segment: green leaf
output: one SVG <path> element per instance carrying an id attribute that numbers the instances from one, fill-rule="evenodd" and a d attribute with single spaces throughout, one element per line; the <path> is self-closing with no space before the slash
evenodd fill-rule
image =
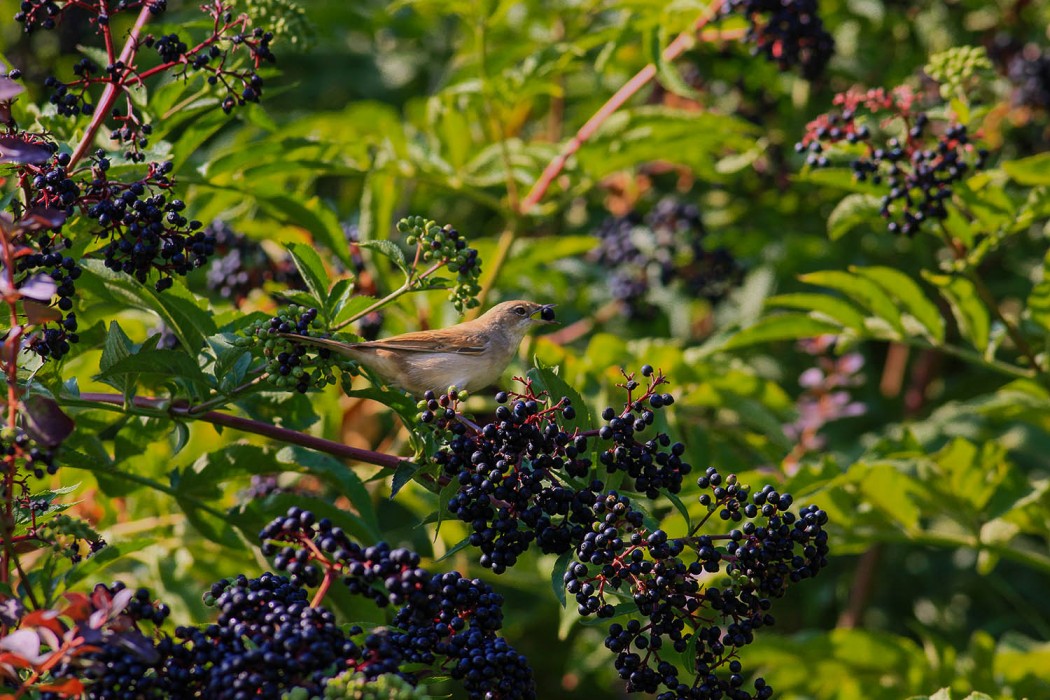
<path id="1" fill-rule="evenodd" d="M 764 318 L 731 336 L 722 347 L 723 351 L 776 341 L 809 338 L 827 334 L 838 334 L 842 332 L 842 325 L 817 319 L 805 314 L 783 314 Z"/>
<path id="2" fill-rule="evenodd" d="M 373 250 L 387 257 L 407 276 L 409 275 L 409 268 L 408 263 L 401 248 L 392 241 L 381 239 L 375 239 L 377 240 L 363 241 L 357 244 L 360 248 Z"/>
<path id="3" fill-rule="evenodd" d="M 700 93 L 683 80 L 680 70 L 676 65 L 665 60 L 663 56 L 665 46 L 671 43 L 674 37 L 669 36 L 666 25 L 661 23 L 648 33 L 648 39 L 646 43 L 648 61 L 656 66 L 659 84 L 675 94 L 694 101 L 703 101 Z"/>
<path id="4" fill-rule="evenodd" d="M 560 605 L 564 608 L 566 605 L 566 596 L 564 576 L 569 566 L 574 560 L 573 551 L 569 550 L 560 555 L 552 569 L 550 578 L 553 592 Z"/>
<path id="5" fill-rule="evenodd" d="M 309 232 L 313 239 L 335 253 L 347 268 L 351 266 L 349 247 L 337 216 L 317 196 L 304 201 L 300 198 L 289 195 L 270 195 L 257 200 L 266 213 L 285 224 L 302 228 Z"/>
<path id="6" fill-rule="evenodd" d="M 682 517 L 686 531 L 692 531 L 692 524 L 690 515 L 688 509 L 681 499 L 678 495 L 667 491 L 664 494 L 672 504 Z"/>
<path id="7" fill-rule="evenodd" d="M 829 238 L 834 241 L 839 239 L 859 226 L 878 219 L 878 213 L 881 208 L 881 199 L 873 194 L 854 193 L 843 198 L 828 216 L 827 229 Z"/>
<path id="8" fill-rule="evenodd" d="M 990 337 L 990 318 L 988 310 L 980 298 L 973 282 L 963 277 L 942 275 L 924 272 L 924 278 L 938 288 L 943 297 L 948 301 L 962 336 L 972 344 L 979 352 L 984 353 L 988 348 Z"/>
<path id="9" fill-rule="evenodd" d="M 338 280 L 333 284 L 331 289 L 323 300 L 323 316 L 330 324 L 334 323 L 334 319 L 339 311 L 344 307 L 353 294 L 354 286 L 354 280 L 351 278 L 344 278 Z"/>
<path id="10" fill-rule="evenodd" d="M 375 540 L 381 539 L 382 535 L 370 493 L 357 473 L 345 463 L 329 455 L 299 447 L 287 447 L 280 450 L 276 455 L 278 462 L 285 464 L 314 475 L 330 483 L 341 494 L 347 497 L 361 518 L 362 526 L 367 527 Z"/>
<path id="11" fill-rule="evenodd" d="M 1030 319 L 1046 331 L 1050 333 L 1050 251 L 1043 260 L 1041 278 L 1031 291 L 1026 302 L 1026 306 Z"/>
<path id="12" fill-rule="evenodd" d="M 108 299 L 119 305 L 148 310 L 158 315 L 164 323 L 176 336 L 187 352 L 195 353 L 204 346 L 204 338 L 215 334 L 217 330 L 212 313 L 200 307 L 202 302 L 180 283 L 163 292 L 157 292 L 151 287 L 140 283 L 128 276 L 108 269 L 100 260 L 82 260 L 81 268 L 85 271 L 78 284 L 90 289 L 104 299 Z"/>
<path id="13" fill-rule="evenodd" d="M 1002 168 L 1010 178 L 1019 184 L 1029 186 L 1050 185 L 1050 153 L 1041 153 L 1036 155 L 1012 161 L 1007 161 L 1002 164 Z"/>
<path id="14" fill-rule="evenodd" d="M 327 306 L 323 303 L 328 297 L 327 274 L 323 263 L 317 251 L 312 247 L 301 244 L 291 243 L 286 246 L 297 268 L 304 280 L 309 291 L 315 300 L 312 306 L 327 311 Z"/>
<path id="15" fill-rule="evenodd" d="M 571 420 L 561 419 L 561 423 L 570 435 L 578 428 L 581 432 L 595 427 L 595 422 L 588 405 L 577 391 L 561 378 L 554 368 L 547 366 L 538 358 L 534 357 L 535 367 L 527 372 L 528 378 L 532 379 L 539 389 L 545 390 L 549 393 L 552 404 L 564 397 L 568 398 L 577 415 Z"/>
<path id="16" fill-rule="evenodd" d="M 195 360 L 182 351 L 162 349 L 164 350 L 144 350 L 121 359 L 115 362 L 95 378 L 106 382 L 123 377 L 132 377 L 139 375 L 170 377 L 187 382 L 200 391 L 206 391 L 211 385 Z"/>
<path id="17" fill-rule="evenodd" d="M 100 369 L 104 373 L 120 361 L 132 355 L 133 344 L 116 321 L 111 321 L 108 334 L 107 334 L 100 361 Z M 106 382 L 121 392 L 127 402 L 133 394 L 134 382 L 132 377 L 122 376 Z"/>
<path id="18" fill-rule="evenodd" d="M 351 297 L 343 304 L 338 307 L 333 314 L 333 323 L 337 325 L 357 316 L 366 309 L 373 305 L 376 301 L 375 297 L 363 295 Z"/>
<path id="19" fill-rule="evenodd" d="M 228 392 L 243 384 L 252 362 L 252 355 L 246 348 L 232 344 L 237 335 L 231 333 L 222 333 L 207 338 L 207 343 L 216 358 L 211 370 L 214 380 L 221 392 Z"/>
<path id="20" fill-rule="evenodd" d="M 811 293 L 794 293 L 770 297 L 765 302 L 769 306 L 792 308 L 811 311 L 827 317 L 843 326 L 859 331 L 863 331 L 865 316 L 852 304 L 845 300 L 825 294 Z"/>
<path id="21" fill-rule="evenodd" d="M 406 460 L 400 463 L 395 470 L 392 480 L 390 498 L 393 498 L 414 476 L 420 470 L 420 465 L 415 464 Z"/>
<path id="22" fill-rule="evenodd" d="M 849 271 L 873 281 L 902 306 L 903 310 L 912 315 L 923 327 L 930 338 L 938 342 L 943 342 L 945 333 L 944 320 L 936 305 L 927 298 L 923 290 L 916 281 L 906 274 L 894 268 L 881 266 L 871 267 L 851 267 Z"/>
<path id="23" fill-rule="evenodd" d="M 888 331 L 891 335 L 904 334 L 904 329 L 901 321 L 900 310 L 887 293 L 879 285 L 872 281 L 848 272 L 836 270 L 829 270 L 800 275 L 800 280 L 806 283 L 835 289 L 846 295 L 876 318 L 885 322 L 889 327 Z"/>

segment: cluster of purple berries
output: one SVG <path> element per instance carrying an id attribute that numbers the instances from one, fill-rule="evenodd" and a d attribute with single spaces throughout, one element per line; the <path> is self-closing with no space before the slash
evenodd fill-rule
<path id="1" fill-rule="evenodd" d="M 655 315 L 655 309 L 649 301 L 650 290 L 681 284 L 686 294 L 715 302 L 723 298 L 740 280 L 742 272 L 740 265 L 726 248 L 719 247 L 709 251 L 704 244 L 706 233 L 699 210 L 696 206 L 669 197 L 660 200 L 645 217 L 634 211 L 624 216 L 605 220 L 596 232 L 600 242 L 591 259 L 612 272 L 608 275 L 611 296 L 621 302 L 628 316 L 645 319 Z"/>
<path id="2" fill-rule="evenodd" d="M 953 186 L 974 171 L 984 167 L 988 152 L 973 146 L 967 128 L 962 124 L 933 122 L 928 113 L 917 109 L 918 96 L 906 86 L 892 90 L 877 89 L 841 93 L 833 99 L 837 109 L 810 122 L 803 138 L 796 146 L 796 152 L 807 154 L 806 164 L 815 168 L 829 167 L 833 163 L 827 154 L 830 149 L 854 154 L 849 163 L 856 180 L 870 182 L 887 190 L 881 200 L 880 215 L 888 221 L 887 228 L 892 233 L 912 236 L 928 222 L 943 221 L 948 215 L 947 205 L 953 197 Z M 886 133 L 882 128 L 872 129 L 876 121 L 880 124 L 904 124 L 899 134 Z"/>

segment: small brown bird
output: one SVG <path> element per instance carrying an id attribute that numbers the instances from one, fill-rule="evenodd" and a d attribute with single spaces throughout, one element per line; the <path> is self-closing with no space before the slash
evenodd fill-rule
<path id="1" fill-rule="evenodd" d="M 289 334 L 280 335 L 305 343 L 326 348 L 349 358 L 378 374 L 386 383 L 418 396 L 429 390 L 442 391 L 451 386 L 469 391 L 476 391 L 495 382 L 513 358 L 522 339 L 533 326 L 554 322 L 553 304 L 542 305 L 534 302 L 518 300 L 500 303 L 479 317 L 444 329 L 413 332 L 369 342 L 353 343 Z"/>

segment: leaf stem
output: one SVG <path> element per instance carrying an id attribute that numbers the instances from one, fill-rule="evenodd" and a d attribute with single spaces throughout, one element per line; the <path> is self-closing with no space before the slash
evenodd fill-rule
<path id="1" fill-rule="evenodd" d="M 342 329 L 361 318 L 375 311 L 411 291 L 414 285 L 431 275 L 447 263 L 439 261 L 417 276 L 411 273 L 400 287 L 344 321 L 332 327 L 333 332 Z"/>
<path id="2" fill-rule="evenodd" d="M 1008 334 L 1020 353 L 1026 357 L 1035 371 L 1041 373 L 1043 369 L 1032 349 L 1015 324 L 1005 317 L 991 292 L 983 280 L 973 268 L 967 268 L 965 275 L 974 285 L 977 292 L 983 302 L 995 316 L 1004 326 Z"/>

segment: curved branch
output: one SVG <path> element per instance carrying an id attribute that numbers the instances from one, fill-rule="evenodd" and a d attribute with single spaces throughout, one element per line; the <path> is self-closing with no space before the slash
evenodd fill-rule
<path id="1" fill-rule="evenodd" d="M 263 422 L 213 411 L 195 414 L 191 405 L 176 405 L 165 399 L 135 397 L 131 400 L 133 406 L 165 414 L 174 419 L 197 420 L 245 432 L 266 436 L 282 442 L 298 445 L 343 458 L 350 459 L 394 470 L 406 460 L 400 457 L 354 447 Z M 121 394 L 98 393 L 83 393 L 76 399 L 60 398 L 60 402 L 88 407 L 125 406 L 124 398 Z"/>

